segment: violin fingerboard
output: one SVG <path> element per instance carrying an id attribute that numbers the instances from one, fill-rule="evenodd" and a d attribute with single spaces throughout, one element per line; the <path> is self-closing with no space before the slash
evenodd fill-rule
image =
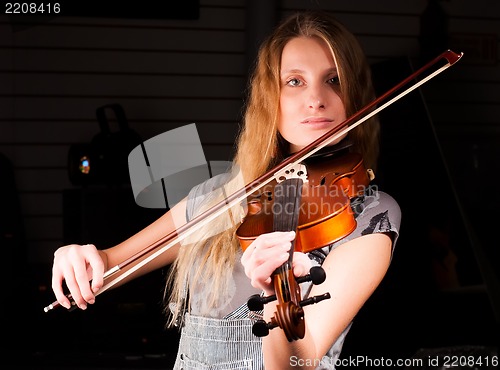
<path id="1" fill-rule="evenodd" d="M 297 231 L 301 200 L 303 180 L 300 178 L 290 178 L 276 185 L 274 191 L 274 201 L 272 209 L 273 215 L 273 227 L 274 231 Z M 295 247 L 290 248 L 290 262 Z"/>

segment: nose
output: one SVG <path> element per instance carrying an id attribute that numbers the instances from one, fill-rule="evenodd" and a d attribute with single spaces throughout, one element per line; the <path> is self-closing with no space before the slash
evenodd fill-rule
<path id="1" fill-rule="evenodd" d="M 326 100 L 325 96 L 321 88 L 319 87 L 312 87 L 311 86 L 309 99 L 308 103 L 308 107 L 315 110 L 318 109 L 323 109 L 325 108 Z"/>
<path id="2" fill-rule="evenodd" d="M 324 109 L 325 107 L 324 103 L 321 100 L 317 99 L 311 99 L 311 101 L 309 105 L 309 108 L 314 109 Z"/>

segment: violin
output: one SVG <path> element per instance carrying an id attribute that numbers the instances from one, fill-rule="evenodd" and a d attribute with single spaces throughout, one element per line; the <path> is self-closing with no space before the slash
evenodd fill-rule
<path id="1" fill-rule="evenodd" d="M 254 323 L 252 330 L 256 336 L 266 336 L 272 328 L 278 327 L 282 328 L 289 342 L 303 338 L 305 331 L 303 306 L 331 298 L 328 293 L 302 300 L 299 283 L 311 281 L 316 285 L 321 283 L 327 278 L 322 267 L 313 267 L 311 272 L 298 280 L 293 274 L 292 267 L 294 250 L 305 253 L 331 244 L 350 234 L 356 227 L 356 221 L 350 203 L 351 198 L 361 195 L 374 177 L 372 171 L 365 168 L 361 156 L 357 153 L 343 153 L 326 152 L 326 154 L 309 159 L 295 171 L 288 171 L 284 178 L 276 179 L 261 190 L 249 196 L 247 216 L 235 232 L 244 251 L 258 235 L 274 231 L 296 231 L 296 236 L 287 261 L 275 271 L 272 278 L 276 294 L 269 297 L 262 297 L 258 294 L 250 297 L 247 304 L 251 311 L 260 311 L 265 303 L 278 299 L 277 310 L 269 323 L 259 320 Z"/>
<path id="2" fill-rule="evenodd" d="M 351 164 L 352 168 L 339 171 L 324 171 L 312 164 L 307 164 L 306 160 L 385 108 L 425 83 L 459 61 L 463 56 L 448 49 L 343 122 L 286 159 L 269 171 L 251 182 L 169 234 L 162 237 L 133 256 L 105 272 L 104 276 L 105 284 L 95 295 L 101 294 L 144 266 L 234 206 L 248 201 L 249 209 L 247 218 L 257 220 L 275 204 L 280 204 L 283 208 L 292 209 L 291 216 L 285 213 L 285 217 L 277 211 L 271 226 L 267 220 L 259 227 L 257 222 L 248 223 L 238 231 L 242 247 L 248 246 L 261 230 L 298 230 L 298 237 L 294 247 L 290 249 L 290 259 L 279 268 L 273 279 L 276 294 L 270 297 L 259 297 L 248 302 L 250 310 L 273 300 L 278 299 L 277 311 L 270 323 L 261 322 L 253 328 L 254 333 L 261 336 L 274 327 L 282 327 L 289 341 L 303 338 L 305 330 L 303 306 L 330 298 L 328 293 L 301 301 L 299 284 L 310 279 L 315 284 L 321 283 L 325 278 L 324 274 L 312 269 L 307 277 L 295 279 L 291 269 L 293 251 L 297 248 L 301 251 L 316 249 L 328 244 L 332 240 L 347 236 L 355 227 L 355 221 L 349 207 L 349 194 L 355 194 L 356 185 L 366 183 L 366 173 L 362 168 L 352 164 L 355 160 L 341 160 Z M 306 194 L 316 188 L 307 188 L 323 183 L 323 178 L 326 185 L 336 184 L 341 191 L 333 203 L 340 203 L 332 208 L 333 211 L 325 221 L 321 216 L 311 219 L 311 224 L 303 220 L 308 218 L 300 213 L 300 197 L 305 184 Z M 56 301 L 44 308 L 45 313 L 61 305 Z M 272 182 L 276 182 L 271 190 L 259 191 Z M 122 271 L 125 267 L 129 269 L 115 277 L 116 272 Z M 322 230 L 317 240 L 315 231 Z M 422 77 L 421 81 L 415 82 L 416 77 Z M 434 67 L 438 62 L 442 64 L 439 68 Z M 74 306 L 71 295 L 67 295 Z M 429 73 L 432 68 L 436 69 Z"/>

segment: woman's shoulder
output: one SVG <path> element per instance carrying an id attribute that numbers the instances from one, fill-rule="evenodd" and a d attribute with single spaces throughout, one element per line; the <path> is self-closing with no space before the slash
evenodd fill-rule
<path id="1" fill-rule="evenodd" d="M 374 187 L 371 191 L 366 194 L 363 203 L 361 204 L 360 211 L 356 219 L 358 224 L 357 230 L 360 235 L 388 232 L 399 234 L 399 230 L 401 221 L 401 209 L 396 199 L 389 194 Z"/>
<path id="2" fill-rule="evenodd" d="M 365 201 L 367 209 L 376 208 L 376 209 L 385 208 L 394 212 L 401 213 L 401 210 L 399 204 L 395 198 L 391 195 L 376 188 L 366 195 L 366 201 Z"/>
<path id="3" fill-rule="evenodd" d="M 187 198 L 187 206 L 186 211 L 188 220 L 192 218 L 195 211 L 199 206 L 207 197 L 211 193 L 217 189 L 220 189 L 231 178 L 230 173 L 221 173 L 210 178 L 193 187 L 189 192 Z"/>
<path id="4" fill-rule="evenodd" d="M 209 178 L 204 181 L 193 187 L 190 191 L 188 195 L 188 199 L 196 196 L 200 194 L 206 194 L 221 186 L 227 182 L 230 176 L 230 173 L 222 173 Z"/>

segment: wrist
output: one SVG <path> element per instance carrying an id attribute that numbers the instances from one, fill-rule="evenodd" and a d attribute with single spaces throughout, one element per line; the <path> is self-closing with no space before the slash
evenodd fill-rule
<path id="1" fill-rule="evenodd" d="M 105 272 L 109 269 L 108 262 L 108 257 L 105 251 L 101 250 L 98 250 L 98 252 L 103 262 L 104 266 L 104 272 Z"/>

